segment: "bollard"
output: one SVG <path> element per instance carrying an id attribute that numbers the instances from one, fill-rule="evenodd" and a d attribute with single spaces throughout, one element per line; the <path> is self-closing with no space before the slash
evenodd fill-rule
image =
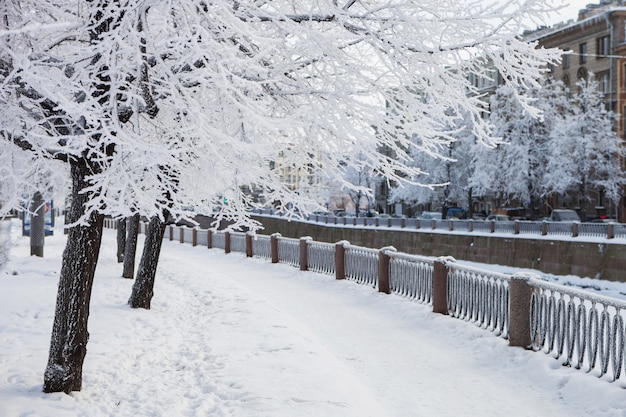
<path id="1" fill-rule="evenodd" d="M 299 243 L 299 263 L 301 271 L 308 271 L 308 241 L 312 240 L 312 238 L 307 236 L 308 237 L 301 237 Z"/>
<path id="2" fill-rule="evenodd" d="M 224 232 L 224 250 L 226 254 L 229 254 L 231 251 L 231 245 L 230 232 Z"/>
<path id="3" fill-rule="evenodd" d="M 526 349 L 530 348 L 532 342 L 530 331 L 530 306 L 533 289 L 529 284 L 529 280 L 534 276 L 531 274 L 524 275 L 520 274 L 515 274 L 511 279 L 509 286 L 509 346 L 515 346 L 522 347 Z"/>
<path id="4" fill-rule="evenodd" d="M 433 281 L 432 296 L 433 312 L 448 315 L 447 292 L 447 287 L 449 267 L 447 266 L 447 262 L 454 258 L 445 257 L 435 259 L 434 266 Z"/>
<path id="5" fill-rule="evenodd" d="M 280 233 L 275 233 L 270 236 L 270 243 L 271 259 L 271 263 L 277 263 L 279 262 L 278 251 L 278 238 L 281 236 Z"/>
<path id="6" fill-rule="evenodd" d="M 344 240 L 343 241 L 337 242 L 335 248 L 335 264 L 336 280 L 342 280 L 346 278 L 345 269 L 345 245 L 349 244 L 349 242 Z"/>
<path id="7" fill-rule="evenodd" d="M 252 246 L 253 242 L 253 236 L 252 232 L 248 232 L 245 237 L 246 247 L 246 257 L 253 257 L 253 250 Z"/>
<path id="8" fill-rule="evenodd" d="M 307 236 L 308 237 L 301 237 L 299 243 L 299 263 L 301 271 L 308 271 L 308 241 L 312 240 L 312 238 Z"/>
<path id="9" fill-rule="evenodd" d="M 607 226 L 607 239 L 612 239 L 615 237 L 614 228 L 615 227 L 614 223 L 609 223 Z"/>
<path id="10" fill-rule="evenodd" d="M 41 194 L 38 190 L 34 195 L 30 206 L 30 210 L 33 214 L 30 215 L 30 229 L 29 233 L 30 237 L 30 252 L 31 256 L 44 257 L 45 225 L 45 203 Z M 24 215 L 28 215 L 26 212 Z"/>
<path id="11" fill-rule="evenodd" d="M 378 256 L 379 257 L 378 274 L 378 291 L 383 293 L 390 294 L 390 275 L 389 271 L 390 263 L 390 256 L 386 253 L 392 251 L 397 251 L 394 247 L 389 246 L 389 247 L 380 248 Z"/>

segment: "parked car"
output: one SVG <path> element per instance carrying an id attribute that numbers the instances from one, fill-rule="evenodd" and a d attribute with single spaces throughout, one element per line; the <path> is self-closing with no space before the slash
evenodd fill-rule
<path id="1" fill-rule="evenodd" d="M 442 213 L 440 212 L 429 212 L 425 211 L 415 216 L 417 217 L 415 218 L 424 219 L 432 219 L 441 220 L 442 218 Z"/>
<path id="2" fill-rule="evenodd" d="M 511 217 L 507 215 L 499 214 L 491 214 L 485 219 L 488 221 L 511 221 Z"/>
<path id="3" fill-rule="evenodd" d="M 580 218 L 576 211 L 568 209 L 554 209 L 548 218 L 548 221 L 558 222 L 560 221 L 571 222 L 575 222 L 573 221 L 579 222 Z"/>
<path id="4" fill-rule="evenodd" d="M 447 209 L 447 219 L 466 219 L 467 217 L 467 212 L 465 209 L 458 207 L 451 207 Z"/>

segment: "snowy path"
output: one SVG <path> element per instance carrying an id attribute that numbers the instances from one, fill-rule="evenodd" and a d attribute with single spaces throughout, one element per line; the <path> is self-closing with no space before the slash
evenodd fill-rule
<path id="1" fill-rule="evenodd" d="M 269 262 L 165 241 L 151 311 L 132 311 L 125 306 L 133 282 L 120 278 L 121 267 L 115 263 L 115 233 L 107 230 L 95 282 L 90 321 L 91 336 L 84 371 L 84 389 L 81 393 L 44 395 L 39 391 L 46 360 L 63 236 L 56 236 L 46 241 L 46 259 L 27 257 L 28 241 L 17 239 L 7 270 L 0 275 L 0 417 L 45 416 L 141 416 L 326 417 L 535 416 L 626 416 L 626 398 L 623 387 L 563 367 L 546 355 L 507 347 L 506 341 L 468 323 L 431 313 L 429 307 L 397 297 L 375 293 L 371 288 Z"/>

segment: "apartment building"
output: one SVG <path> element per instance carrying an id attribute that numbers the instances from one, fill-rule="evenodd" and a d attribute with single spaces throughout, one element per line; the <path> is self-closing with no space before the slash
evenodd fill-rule
<path id="1" fill-rule="evenodd" d="M 620 115 L 616 128 L 616 131 L 623 140 L 626 136 L 626 8 L 623 0 L 602 0 L 599 4 L 590 4 L 585 8 L 580 10 L 577 18 L 553 26 L 525 32 L 522 36 L 529 41 L 537 41 L 539 46 L 547 48 L 559 48 L 569 53 L 563 55 L 561 64 L 550 68 L 552 78 L 561 81 L 570 88 L 574 88 L 580 78 L 587 79 L 592 72 L 604 94 L 608 108 Z"/>

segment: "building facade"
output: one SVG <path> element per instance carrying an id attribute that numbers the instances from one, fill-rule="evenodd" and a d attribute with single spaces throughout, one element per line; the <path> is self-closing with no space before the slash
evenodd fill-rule
<path id="1" fill-rule="evenodd" d="M 524 33 L 524 38 L 529 41 L 537 41 L 540 47 L 561 49 L 569 53 L 563 55 L 561 64 L 550 68 L 551 76 L 556 80 L 560 80 L 571 90 L 581 78 L 588 79 L 590 73 L 594 75 L 605 95 L 605 101 L 608 108 L 620 116 L 616 126 L 616 131 L 622 140 L 626 137 L 626 124 L 624 118 L 626 114 L 626 9 L 623 5 L 623 0 L 604 0 L 597 4 L 591 4 L 579 12 L 578 19 L 558 24 L 552 27 Z"/>

